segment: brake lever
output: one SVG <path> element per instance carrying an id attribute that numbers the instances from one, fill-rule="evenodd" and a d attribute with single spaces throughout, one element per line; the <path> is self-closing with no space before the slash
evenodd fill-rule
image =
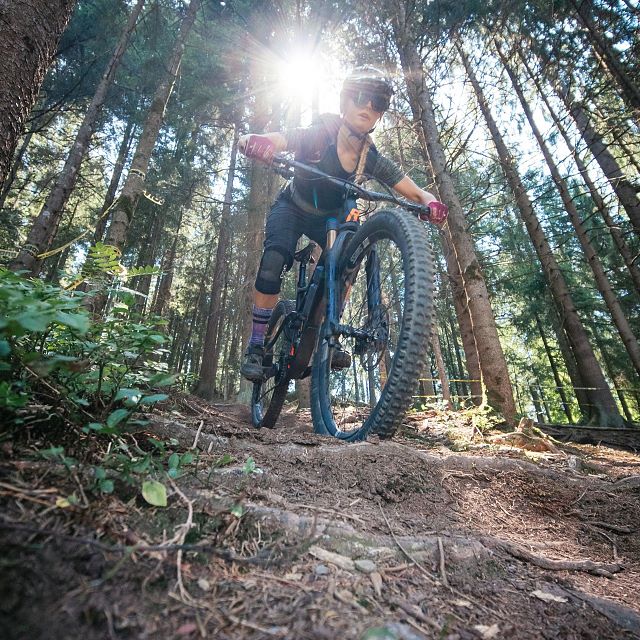
<path id="1" fill-rule="evenodd" d="M 291 179 L 294 175 L 294 171 L 292 167 L 288 166 L 286 159 L 280 156 L 276 155 L 272 158 L 271 166 L 272 170 L 279 175 L 286 179 Z"/>
<path id="2" fill-rule="evenodd" d="M 286 179 L 290 179 L 293 178 L 294 174 L 293 170 L 288 167 L 274 165 L 272 168 L 275 173 Z"/>

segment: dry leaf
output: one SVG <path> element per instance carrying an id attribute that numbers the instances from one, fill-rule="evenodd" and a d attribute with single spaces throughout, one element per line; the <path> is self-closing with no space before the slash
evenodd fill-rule
<path id="1" fill-rule="evenodd" d="M 466 600 L 460 599 L 453 601 L 453 604 L 459 606 L 468 608 L 472 607 L 472 603 Z"/>
<path id="2" fill-rule="evenodd" d="M 564 603 L 569 602 L 567 598 L 561 596 L 557 596 L 550 593 L 539 590 L 535 590 L 530 594 L 545 602 L 559 602 Z"/>
<path id="3" fill-rule="evenodd" d="M 299 573 L 293 572 L 292 572 L 285 574 L 284 577 L 286 580 L 295 581 L 299 581 L 302 579 L 302 575 Z"/>
<path id="4" fill-rule="evenodd" d="M 336 589 L 334 592 L 334 597 L 345 604 L 354 604 L 354 596 L 349 590 L 345 589 Z"/>
<path id="5" fill-rule="evenodd" d="M 197 625 L 194 623 L 187 623 L 180 626 L 176 631 L 176 635 L 183 636 L 190 635 L 196 631 L 197 631 Z"/>
<path id="6" fill-rule="evenodd" d="M 375 591 L 378 597 L 382 596 L 381 595 L 381 591 L 383 582 L 382 577 L 380 573 L 376 571 L 369 574 L 372 583 Z"/>
<path id="7" fill-rule="evenodd" d="M 209 581 L 204 578 L 199 578 L 201 579 L 198 579 L 197 583 L 201 590 L 205 591 L 209 591 L 211 588 Z"/>
<path id="8" fill-rule="evenodd" d="M 478 632 L 479 632 L 483 640 L 492 640 L 493 638 L 497 638 L 499 632 L 499 628 L 497 624 L 494 624 L 490 626 L 482 625 L 475 625 L 473 628 Z"/>

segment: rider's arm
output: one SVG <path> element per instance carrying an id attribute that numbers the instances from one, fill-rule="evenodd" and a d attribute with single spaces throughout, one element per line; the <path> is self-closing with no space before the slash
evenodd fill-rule
<path id="1" fill-rule="evenodd" d="M 300 154 L 306 157 L 312 157 L 325 150 L 328 133 L 327 125 L 321 122 L 309 127 L 300 127 L 287 130 L 283 132 L 273 132 L 262 134 L 249 134 L 241 136 L 238 143 L 240 151 L 249 157 L 268 162 L 272 160 L 274 154 L 278 154 L 284 151 Z"/>
<path id="2" fill-rule="evenodd" d="M 241 153 L 245 154 L 247 157 L 269 163 L 272 161 L 274 155 L 287 149 L 287 140 L 284 135 L 278 132 L 263 134 L 247 134 L 240 137 L 238 141 L 238 147 Z"/>
<path id="3" fill-rule="evenodd" d="M 435 224 L 440 225 L 447 219 L 448 213 L 448 206 L 438 200 L 433 194 L 418 187 L 412 179 L 405 175 L 393 188 L 404 197 L 420 204 L 429 206 L 430 212 L 427 219 Z"/>
<path id="4" fill-rule="evenodd" d="M 438 200 L 433 194 L 418 187 L 414 181 L 410 177 L 405 175 L 393 188 L 401 195 L 417 203 L 426 205 Z"/>
<path id="5" fill-rule="evenodd" d="M 246 147 L 252 135 L 259 135 L 260 138 L 268 139 L 273 145 L 273 153 L 278 153 L 287 150 L 287 140 L 283 134 L 278 132 L 270 132 L 272 133 L 258 134 L 247 134 L 240 137 L 238 143 L 238 148 L 242 153 L 246 153 Z"/>

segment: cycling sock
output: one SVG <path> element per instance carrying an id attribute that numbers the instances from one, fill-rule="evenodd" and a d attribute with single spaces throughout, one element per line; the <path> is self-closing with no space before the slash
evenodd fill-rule
<path id="1" fill-rule="evenodd" d="M 264 337 L 266 330 L 267 324 L 271 316 L 272 310 L 271 308 L 265 308 L 257 307 L 254 303 L 253 310 L 253 320 L 251 337 L 249 342 L 249 346 L 262 346 L 264 342 Z"/>

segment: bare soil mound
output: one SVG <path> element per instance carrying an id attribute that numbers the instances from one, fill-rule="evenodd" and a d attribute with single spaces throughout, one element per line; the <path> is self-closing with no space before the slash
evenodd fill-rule
<path id="1" fill-rule="evenodd" d="M 129 484 L 117 481 L 113 495 L 84 492 L 84 480 L 60 464 L 30 459 L 27 448 L 5 446 L 0 473 L 1 520 L 0 623 L 4 638 L 309 638 L 400 639 L 445 638 L 640 638 L 640 537 L 640 456 L 631 451 L 602 446 L 553 444 L 526 449 L 520 440 L 491 439 L 477 430 L 472 415 L 441 412 L 412 414 L 396 439 L 349 445 L 313 434 L 308 413 L 284 412 L 279 429 L 255 431 L 244 407 L 206 404 L 193 398 L 183 398 L 155 418 L 152 427 L 130 437 L 175 438 L 173 451 L 199 451 L 196 461 L 170 482 L 167 508 L 150 507 Z M 82 498 L 74 506 L 65 500 L 73 491 Z"/>

